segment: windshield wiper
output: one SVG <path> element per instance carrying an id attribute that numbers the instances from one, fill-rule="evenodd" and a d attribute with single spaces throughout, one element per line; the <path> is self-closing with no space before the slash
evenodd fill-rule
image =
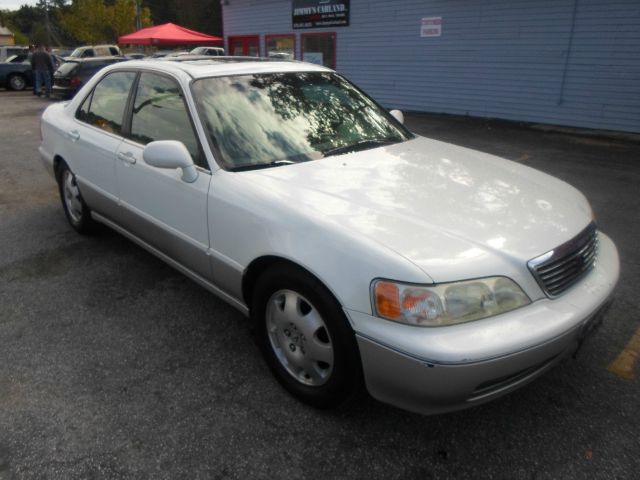
<path id="1" fill-rule="evenodd" d="M 246 171 L 251 170 L 268 168 L 287 165 L 293 164 L 298 162 L 293 161 L 289 160 L 276 160 L 274 161 L 265 163 L 253 164 L 248 164 L 240 165 L 228 168 L 228 171 L 236 172 L 241 171 Z"/>
<path id="2" fill-rule="evenodd" d="M 393 144 L 398 142 L 395 140 L 363 140 L 354 144 L 350 145 L 333 148 L 322 153 L 324 157 L 365 150 L 372 148 L 389 145 Z"/>

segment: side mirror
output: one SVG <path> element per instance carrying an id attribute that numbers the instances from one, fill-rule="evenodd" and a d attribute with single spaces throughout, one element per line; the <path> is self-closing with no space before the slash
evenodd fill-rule
<path id="1" fill-rule="evenodd" d="M 402 112 L 402 111 L 395 109 L 389 112 L 399 123 L 404 124 L 404 116 Z"/>
<path id="2" fill-rule="evenodd" d="M 189 152 L 183 143 L 174 140 L 151 141 L 143 150 L 143 159 L 149 165 L 159 168 L 173 169 L 178 168 L 182 168 L 182 180 L 188 183 L 193 183 L 199 176 Z"/>

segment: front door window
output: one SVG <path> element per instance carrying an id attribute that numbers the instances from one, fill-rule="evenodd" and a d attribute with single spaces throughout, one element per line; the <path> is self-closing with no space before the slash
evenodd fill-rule
<path id="1" fill-rule="evenodd" d="M 155 140 L 176 140 L 182 142 L 187 148 L 196 164 L 206 168 L 199 146 L 199 143 L 193 129 L 181 91 L 176 82 L 167 77 L 145 72 L 140 78 L 133 108 L 131 126 L 131 139 L 143 145 Z"/>

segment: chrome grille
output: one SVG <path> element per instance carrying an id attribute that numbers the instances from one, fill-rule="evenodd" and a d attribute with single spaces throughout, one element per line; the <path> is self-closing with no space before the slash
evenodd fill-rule
<path id="1" fill-rule="evenodd" d="M 539 284 L 548 296 L 555 297 L 561 294 L 573 285 L 589 271 L 594 265 L 596 260 L 598 247 L 598 240 L 596 227 L 594 222 L 571 240 L 553 250 L 533 259 L 528 262 L 528 266 Z"/>

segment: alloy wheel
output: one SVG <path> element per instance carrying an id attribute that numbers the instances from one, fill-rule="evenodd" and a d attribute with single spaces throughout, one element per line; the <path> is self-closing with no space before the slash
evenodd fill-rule
<path id="1" fill-rule="evenodd" d="M 306 299 L 295 291 L 289 290 L 279 290 L 272 295 L 267 303 L 266 316 L 266 326 L 270 344 L 280 364 L 290 375 L 303 384 L 316 387 L 324 384 L 330 379 L 334 363 L 334 350 L 327 326 L 316 308 Z"/>
<path id="2" fill-rule="evenodd" d="M 82 219 L 83 210 L 81 196 L 74 176 L 68 169 L 63 172 L 62 184 L 63 188 L 63 196 L 67 210 L 71 218 L 74 223 L 80 223 Z"/>

